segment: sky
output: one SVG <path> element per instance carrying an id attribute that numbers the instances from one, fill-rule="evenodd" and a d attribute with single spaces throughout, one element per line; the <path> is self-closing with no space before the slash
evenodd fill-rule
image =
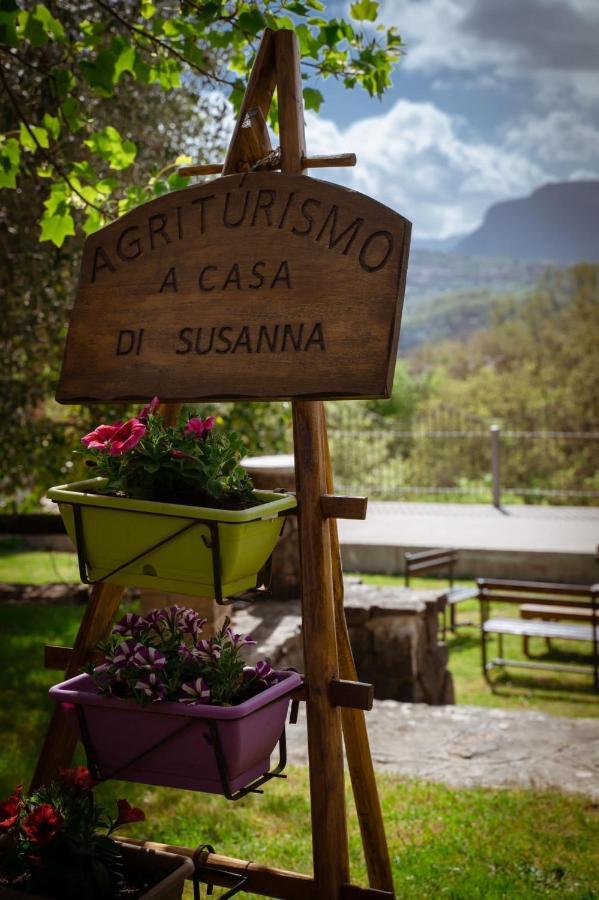
<path id="1" fill-rule="evenodd" d="M 356 152 L 359 163 L 353 170 L 319 170 L 317 174 L 374 196 L 413 222 L 415 239 L 443 239 L 472 231 L 481 224 L 486 210 L 495 202 L 527 194 L 548 182 L 599 178 L 599 0 L 381 0 L 381 20 L 398 28 L 406 46 L 391 88 L 380 102 L 361 90 L 348 91 L 330 80 L 318 84 L 326 100 L 318 114 L 306 112 L 307 149 L 310 154 Z M 347 15 L 349 2 L 327 0 L 327 15 Z"/>

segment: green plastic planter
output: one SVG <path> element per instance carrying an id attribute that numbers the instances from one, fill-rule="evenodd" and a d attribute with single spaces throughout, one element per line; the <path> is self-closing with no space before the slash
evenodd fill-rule
<path id="1" fill-rule="evenodd" d="M 273 551 L 285 520 L 279 514 L 296 506 L 296 498 L 292 495 L 263 491 L 255 491 L 262 504 L 248 509 L 234 511 L 121 498 L 97 493 L 106 482 L 101 477 L 50 488 L 48 497 L 57 502 L 68 534 L 77 547 L 83 579 L 88 583 L 104 580 L 118 584 L 204 597 L 227 597 L 256 586 L 258 573 Z"/>

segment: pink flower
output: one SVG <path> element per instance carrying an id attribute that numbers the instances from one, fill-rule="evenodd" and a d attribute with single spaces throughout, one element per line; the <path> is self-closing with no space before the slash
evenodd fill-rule
<path id="1" fill-rule="evenodd" d="M 144 406 L 138 415 L 138 419 L 145 423 L 150 415 L 154 415 L 160 403 L 159 397 L 155 396 L 150 402 Z"/>
<path id="2" fill-rule="evenodd" d="M 184 430 L 185 434 L 191 435 L 199 439 L 205 436 L 214 427 L 216 420 L 214 416 L 210 416 L 203 420 L 200 418 L 190 418 Z"/>
<path id="3" fill-rule="evenodd" d="M 124 423 L 112 437 L 110 440 L 109 452 L 111 456 L 120 455 L 131 449 L 137 445 L 143 437 L 146 432 L 146 425 L 135 418 L 133 418 Z"/>
<path id="4" fill-rule="evenodd" d="M 187 459 L 196 462 L 195 458 L 191 455 L 179 450 L 175 449 L 171 449 L 170 454 L 173 458 L 180 459 Z"/>
<path id="5" fill-rule="evenodd" d="M 84 436 L 80 442 L 88 449 L 108 450 L 112 439 L 122 426 L 120 421 L 113 425 L 100 425 L 93 431 Z"/>

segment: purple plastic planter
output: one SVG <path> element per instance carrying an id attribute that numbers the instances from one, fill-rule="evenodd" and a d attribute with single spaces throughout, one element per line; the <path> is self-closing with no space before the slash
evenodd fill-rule
<path id="1" fill-rule="evenodd" d="M 161 701 L 142 706 L 133 701 L 99 695 L 93 679 L 87 675 L 79 675 L 51 688 L 50 696 L 62 705 L 74 729 L 81 736 L 79 715 L 84 715 L 88 756 L 96 763 L 101 777 L 181 788 L 219 794 L 224 793 L 215 753 L 210 740 L 210 726 L 216 727 L 223 751 L 230 791 L 235 793 L 268 772 L 271 755 L 284 729 L 291 694 L 303 681 L 296 672 L 278 671 L 279 682 L 239 705 L 231 707 L 192 705 Z"/>

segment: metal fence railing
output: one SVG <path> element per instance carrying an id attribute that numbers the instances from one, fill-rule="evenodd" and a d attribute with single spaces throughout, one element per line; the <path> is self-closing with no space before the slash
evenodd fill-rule
<path id="1" fill-rule="evenodd" d="M 447 414 L 414 423 L 408 428 L 388 417 L 371 417 L 361 423 L 350 416 L 330 416 L 329 436 L 337 489 L 349 493 L 364 493 L 373 499 L 388 500 L 414 499 L 461 500 L 475 502 L 491 502 L 498 507 L 503 503 L 513 502 L 599 505 L 599 430 L 563 431 L 530 431 L 505 428 L 463 415 L 457 417 Z"/>

